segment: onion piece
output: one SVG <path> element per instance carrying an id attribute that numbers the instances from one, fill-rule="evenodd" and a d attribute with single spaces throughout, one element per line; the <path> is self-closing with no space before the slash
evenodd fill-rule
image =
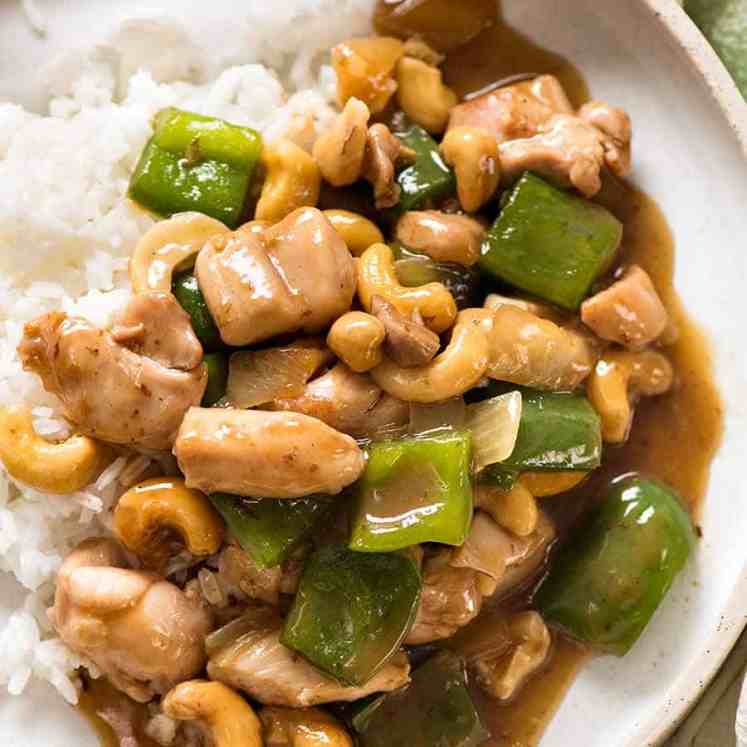
<path id="1" fill-rule="evenodd" d="M 453 567 L 469 568 L 484 574 L 497 581 L 504 576 L 512 551 L 511 541 L 506 533 L 485 513 L 478 511 L 474 516 L 468 537 L 462 546 L 456 549 L 453 553 L 449 563 Z"/>
<path id="2" fill-rule="evenodd" d="M 522 397 L 520 391 L 514 391 L 470 405 L 466 409 L 466 425 L 471 430 L 473 438 L 473 469 L 477 472 L 487 466 L 507 459 L 513 451 L 517 439 L 522 411 Z"/>
<path id="3" fill-rule="evenodd" d="M 314 338 L 298 342 L 288 346 L 252 351 L 242 351 L 233 354 L 230 359 L 226 398 L 234 407 L 249 408 L 268 403 L 276 399 L 297 397 L 301 395 L 307 382 L 320 367 L 332 360 L 332 356 L 320 340 Z"/>
<path id="4" fill-rule="evenodd" d="M 454 397 L 437 403 L 429 404 L 410 403 L 410 422 L 409 431 L 411 436 L 427 436 L 442 431 L 464 429 L 466 422 L 466 407 L 462 397 Z"/>

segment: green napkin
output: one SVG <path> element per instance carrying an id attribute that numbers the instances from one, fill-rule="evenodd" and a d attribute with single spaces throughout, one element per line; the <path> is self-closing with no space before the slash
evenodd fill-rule
<path id="1" fill-rule="evenodd" d="M 684 0 L 684 8 L 709 40 L 734 78 L 743 95 L 747 98 L 747 0 Z"/>

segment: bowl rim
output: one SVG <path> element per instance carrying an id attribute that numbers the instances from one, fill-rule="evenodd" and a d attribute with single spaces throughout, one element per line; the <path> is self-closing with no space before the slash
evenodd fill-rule
<path id="1" fill-rule="evenodd" d="M 727 69 L 707 39 L 676 0 L 640 0 L 641 5 L 652 14 L 652 22 L 660 24 L 673 42 L 680 47 L 684 57 L 705 83 L 708 92 L 724 116 L 739 143 L 747 166 L 747 103 Z M 734 625 L 724 626 L 714 632 L 698 658 L 691 663 L 690 670 L 696 677 L 682 677 L 670 692 L 667 707 L 647 723 L 646 744 L 660 745 L 672 735 L 705 693 L 747 625 L 747 565 L 738 579 L 723 611 L 724 618 L 734 621 Z"/>

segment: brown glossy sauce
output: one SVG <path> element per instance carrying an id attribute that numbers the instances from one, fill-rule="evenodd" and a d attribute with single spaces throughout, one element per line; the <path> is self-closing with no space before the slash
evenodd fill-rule
<path id="1" fill-rule="evenodd" d="M 668 395 L 642 401 L 637 408 L 631 438 L 624 446 L 606 448 L 603 466 L 578 488 L 563 496 L 543 499 L 543 506 L 557 523 L 561 539 L 613 476 L 637 470 L 659 478 L 676 488 L 685 498 L 695 518 L 707 487 L 710 463 L 719 443 L 722 427 L 722 406 L 713 379 L 709 348 L 703 333 L 688 317 L 673 286 L 674 244 L 665 218 L 653 200 L 626 183 L 608 178 L 597 200 L 611 210 L 624 224 L 624 239 L 618 264 L 639 263 L 650 275 L 679 331 L 678 339 L 664 350 L 675 366 L 677 384 Z M 507 78 L 526 73 L 557 75 L 575 107 L 589 99 L 589 90 L 579 70 L 561 55 L 537 46 L 528 37 L 500 22 L 485 28 L 496 7 L 493 0 L 425 0 L 419 3 L 408 0 L 407 29 L 451 49 L 444 66 L 445 80 L 462 96 L 477 92 Z M 484 747 L 535 747 L 589 653 L 581 645 L 558 636 L 545 671 L 527 684 L 510 704 L 499 704 L 474 687 L 473 696 L 493 736 Z M 119 743 L 110 727 L 97 715 L 110 704 L 129 700 L 101 679 L 88 685 L 79 705 L 100 736 L 104 747 L 118 747 Z M 403 29 L 402 19 L 395 16 L 405 3 L 380 1 L 375 21 L 381 34 Z M 452 49 L 461 41 L 454 12 L 468 25 L 472 39 L 466 46 Z M 147 707 L 137 706 L 141 729 L 147 718 Z M 156 743 L 140 734 L 140 747 L 156 747 Z M 489 611 L 472 624 L 490 625 Z"/>

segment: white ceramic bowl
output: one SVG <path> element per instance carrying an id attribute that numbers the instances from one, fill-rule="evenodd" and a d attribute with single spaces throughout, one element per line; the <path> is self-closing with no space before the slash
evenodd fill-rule
<path id="1" fill-rule="evenodd" d="M 544 737 L 542 747 L 639 747 L 655 744 L 667 735 L 708 683 L 740 633 L 747 615 L 747 491 L 743 469 L 747 446 L 746 260 L 745 211 L 747 204 L 747 107 L 714 53 L 674 0 L 504 0 L 505 18 L 540 43 L 571 58 L 586 76 L 594 93 L 630 111 L 635 127 L 635 182 L 656 198 L 672 226 L 676 242 L 676 284 L 690 312 L 709 333 L 713 344 L 716 373 L 726 407 L 726 429 L 722 446 L 715 460 L 703 517 L 704 536 L 695 560 L 683 575 L 639 643 L 625 659 L 600 658 L 585 667 Z M 0 1 L 0 97 L 12 95 L 38 107 L 42 93 L 34 83 L 34 70 L 58 50 L 93 41 L 108 18 L 154 4 L 134 0 L 36 1 L 48 14 L 50 25 L 47 41 L 35 37 L 20 18 L 17 3 Z M 30 698 L 0 698 L 0 744 L 29 747 L 95 746 L 96 741 L 80 718 L 43 687 L 35 687 Z M 162 0 L 155 5 L 185 19 L 197 30 L 204 24 L 234 34 L 237 4 L 231 0 L 194 1 Z M 277 0 L 249 0 L 254 7 Z"/>

